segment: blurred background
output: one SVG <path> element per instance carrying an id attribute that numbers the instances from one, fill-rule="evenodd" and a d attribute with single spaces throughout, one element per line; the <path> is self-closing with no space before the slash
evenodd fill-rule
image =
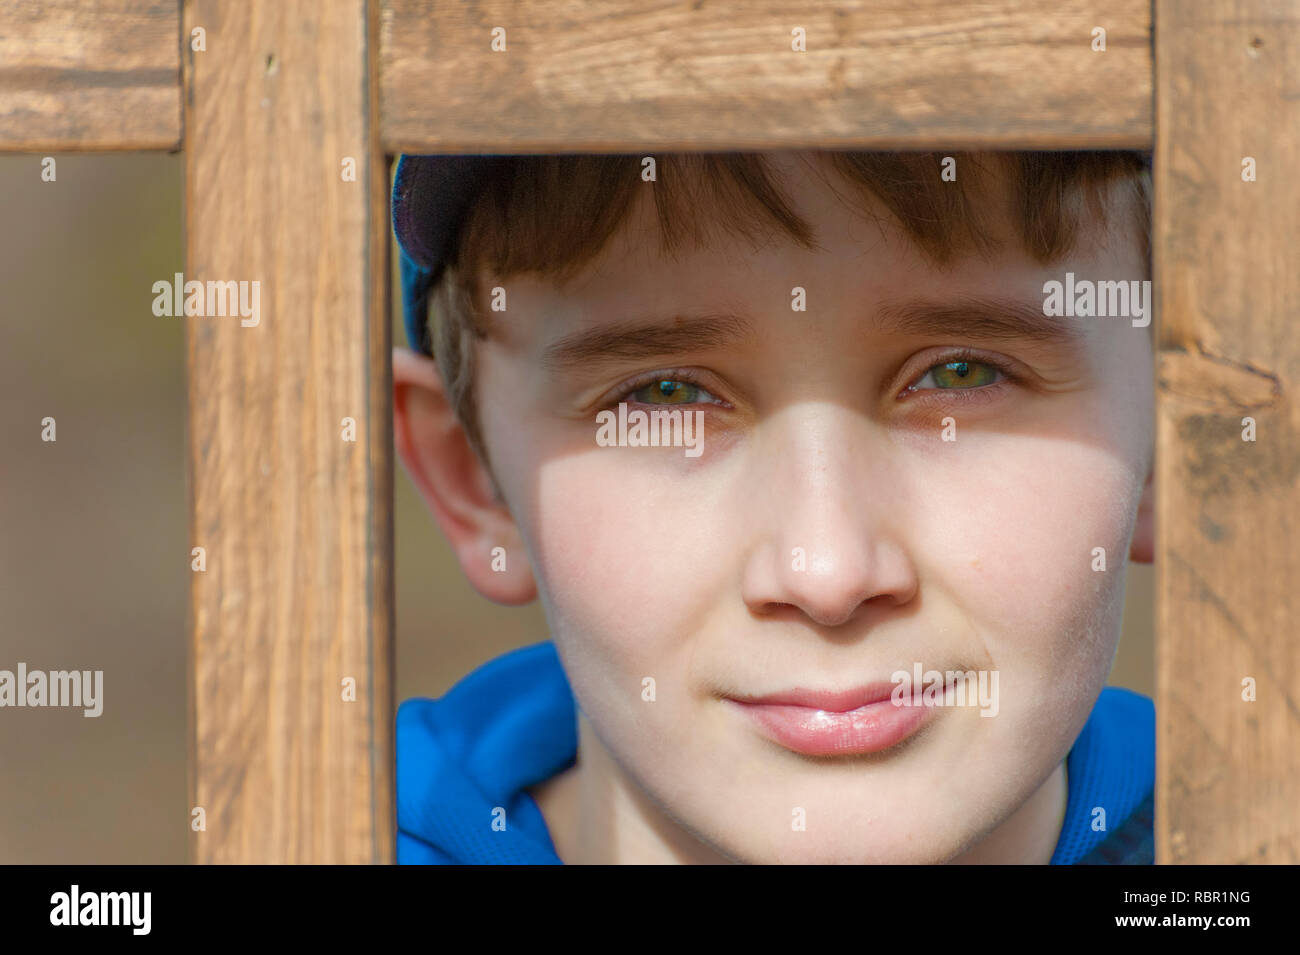
<path id="1" fill-rule="evenodd" d="M 104 714 L 89 720 L 79 708 L 0 708 L 0 863 L 184 863 L 190 821 L 186 787 L 186 605 L 190 575 L 186 504 L 184 319 L 154 317 L 152 283 L 183 271 L 183 158 L 179 153 L 57 155 L 57 181 L 43 183 L 38 155 L 0 155 L 0 438 L 0 668 L 103 670 Z M 440 695 L 468 671 L 509 649 L 548 638 L 539 605 L 505 609 L 483 599 L 469 586 L 399 463 L 396 470 L 397 699 Z M 1110 683 L 1153 695 L 1152 567 L 1130 565 L 1123 637 Z M 41 419 L 56 418 L 57 442 L 41 441 Z M 394 342 L 405 342 L 394 294 Z"/>

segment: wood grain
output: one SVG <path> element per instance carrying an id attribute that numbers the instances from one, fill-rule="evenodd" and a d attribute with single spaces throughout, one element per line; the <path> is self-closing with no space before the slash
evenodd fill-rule
<path id="1" fill-rule="evenodd" d="M 239 317 L 187 317 L 192 545 L 207 548 L 207 571 L 193 574 L 191 795 L 206 812 L 206 831 L 192 833 L 192 859 L 212 863 L 387 863 L 394 859 L 391 346 L 388 282 L 387 165 L 378 143 L 377 86 L 370 78 L 378 15 L 374 2 L 349 0 L 320 4 L 307 0 L 189 0 L 184 23 L 207 27 L 208 51 L 186 56 L 187 279 L 260 281 L 260 322 L 244 328 Z M 357 182 L 342 181 L 343 157 L 356 158 Z M 356 442 L 343 441 L 343 418 L 356 421 Z M 345 678 L 355 679 L 356 701 L 342 699 Z"/>
<path id="2" fill-rule="evenodd" d="M 1156 8 L 1157 130 L 1155 165 L 1155 273 L 1159 299 L 1157 505 L 1157 861 L 1163 863 L 1300 863 L 1300 646 L 1294 629 L 1300 614 L 1300 282 L 1295 246 L 1300 235 L 1300 83 L 1294 65 L 1300 58 L 1300 7 L 1276 0 L 1227 0 L 1210 5 L 1158 0 Z M 1257 182 L 1242 182 L 1242 157 L 1257 160 Z M 1256 421 L 1256 441 L 1242 440 L 1244 417 Z M 1257 701 L 1242 701 L 1244 679 L 1255 680 Z"/>
<path id="3" fill-rule="evenodd" d="M 645 147 L 716 149 L 854 146 L 860 148 L 1149 148 L 1152 138 L 1150 0 L 970 0 L 851 0 L 815 7 L 765 0 L 740 3 L 575 3 L 568 0 L 485 0 L 471 5 L 445 0 L 384 0 L 382 33 L 382 139 L 390 152 L 476 152 L 615 151 Z M 1107 29 L 1106 52 L 1090 49 L 1095 26 Z M 791 51 L 793 28 L 806 30 L 807 52 Z M 492 28 L 506 30 L 506 52 L 491 50 Z"/>
<path id="4" fill-rule="evenodd" d="M 8 0 L 0 5 L 0 151 L 177 149 L 181 139 L 182 105 L 180 49 L 180 12 L 178 0 Z"/>
<path id="5" fill-rule="evenodd" d="M 1150 7 L 1144 0 L 970 0 L 851 0 L 811 11 L 762 0 L 738 8 L 720 4 L 575 4 L 559 0 L 497 0 L 469 5 L 443 0 L 385 0 L 382 11 L 382 139 L 389 151 L 562 151 L 665 147 L 688 149 L 851 145 L 861 148 L 963 148 L 1148 147 L 1152 137 Z M 189 30 L 179 33 L 177 3 L 160 0 L 17 0 L 0 10 L 0 149 L 175 149 L 181 138 L 179 51 L 189 52 Z M 1105 53 L 1091 50 L 1091 31 L 1098 25 L 1108 30 Z M 506 28 L 506 52 L 490 50 L 494 26 Z M 807 52 L 790 49 L 793 27 L 806 30 Z"/>

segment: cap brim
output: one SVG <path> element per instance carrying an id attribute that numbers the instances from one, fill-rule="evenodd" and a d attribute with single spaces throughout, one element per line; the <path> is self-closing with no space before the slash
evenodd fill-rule
<path id="1" fill-rule="evenodd" d="M 428 293 L 441 274 L 451 247 L 456 239 L 463 216 L 499 157 L 487 155 L 401 155 L 397 163 L 391 200 L 393 230 L 402 253 L 400 262 L 405 326 L 410 347 L 425 354 L 432 353 L 425 332 Z"/>

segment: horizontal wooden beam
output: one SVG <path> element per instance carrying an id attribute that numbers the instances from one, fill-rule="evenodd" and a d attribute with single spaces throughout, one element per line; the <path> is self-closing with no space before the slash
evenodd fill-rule
<path id="1" fill-rule="evenodd" d="M 775 0 L 728 3 L 574 3 L 569 0 L 485 0 L 472 4 L 441 0 L 385 0 L 383 5 L 381 135 L 389 152 L 473 152 L 620 151 L 631 148 L 750 149 L 795 147 L 920 148 L 1150 148 L 1153 140 L 1151 0 L 848 0 L 809 8 Z M 1095 28 L 1105 29 L 1105 51 L 1093 50 Z M 797 28 L 805 33 L 806 52 L 792 50 Z"/>
<path id="2" fill-rule="evenodd" d="M 7 0 L 0 4 L 0 152 L 77 150 L 178 150 L 182 135 L 182 94 L 179 0 Z"/>
<path id="3" fill-rule="evenodd" d="M 773 0 L 755 0 L 739 7 L 722 4 L 575 4 L 562 0 L 490 0 L 468 5 L 450 0 L 383 0 L 381 22 L 381 139 L 387 151 L 589 151 L 637 148 L 720 149 L 853 146 L 860 148 L 1150 148 L 1152 141 L 1151 15 L 1148 0 L 850 0 L 807 11 Z M 0 151 L 178 149 L 182 135 L 180 56 L 225 56 L 215 46 L 196 52 L 181 33 L 177 0 L 14 0 L 0 8 Z M 1105 29 L 1105 51 L 1095 50 L 1095 29 Z M 806 50 L 792 50 L 798 29 Z"/>

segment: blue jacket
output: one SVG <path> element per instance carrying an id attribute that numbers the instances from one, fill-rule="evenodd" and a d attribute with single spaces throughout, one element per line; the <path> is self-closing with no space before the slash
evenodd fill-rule
<path id="1" fill-rule="evenodd" d="M 397 858 L 400 864 L 438 863 L 560 864 L 540 809 L 525 790 L 574 764 L 577 746 L 577 707 L 552 642 L 545 642 L 506 653 L 475 670 L 439 699 L 412 698 L 400 704 L 396 721 Z M 1151 798 L 1154 784 L 1154 708 L 1151 700 L 1124 688 L 1106 687 L 1067 757 L 1068 799 L 1065 819 L 1051 864 L 1151 863 L 1152 846 Z M 1108 831 L 1092 830 L 1093 807 L 1104 807 Z M 505 810 L 505 829 L 491 825 L 497 808 Z"/>

